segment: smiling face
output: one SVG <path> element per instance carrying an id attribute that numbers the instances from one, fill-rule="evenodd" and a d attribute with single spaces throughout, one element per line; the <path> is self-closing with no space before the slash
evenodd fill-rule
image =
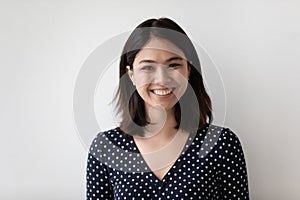
<path id="1" fill-rule="evenodd" d="M 146 110 L 149 110 L 149 106 L 152 107 L 160 106 L 168 111 L 173 109 L 175 105 L 184 93 L 187 87 L 190 68 L 184 54 L 180 49 L 170 42 L 164 39 L 158 38 L 151 38 L 148 42 L 137 54 L 133 63 L 133 69 L 128 71 L 129 76 L 136 88 L 138 93 L 145 102 Z"/>

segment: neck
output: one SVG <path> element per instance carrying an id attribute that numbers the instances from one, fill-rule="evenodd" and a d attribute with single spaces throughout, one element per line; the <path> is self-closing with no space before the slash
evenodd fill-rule
<path id="1" fill-rule="evenodd" d="M 148 109 L 147 110 L 147 120 L 151 123 L 145 127 L 144 132 L 146 138 L 158 137 L 162 139 L 165 138 L 165 139 L 173 137 L 177 130 L 175 127 L 177 123 L 175 118 L 174 109 L 166 110 L 164 108 L 160 107 L 152 107 Z"/>
<path id="2" fill-rule="evenodd" d="M 171 144 L 174 147 L 178 147 L 178 141 L 186 141 L 186 137 L 189 134 L 183 134 L 183 131 L 175 128 L 177 124 L 174 113 L 174 109 L 172 110 L 158 109 L 147 109 L 148 118 L 147 120 L 151 123 L 144 128 L 144 137 L 135 136 L 134 139 L 139 148 L 141 152 L 147 153 L 155 151 Z M 175 140 L 175 143 L 171 142 Z"/>

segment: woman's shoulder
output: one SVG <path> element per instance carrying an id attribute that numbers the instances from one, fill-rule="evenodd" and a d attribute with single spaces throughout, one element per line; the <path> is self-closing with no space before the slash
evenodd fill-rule
<path id="1" fill-rule="evenodd" d="M 240 143 L 239 137 L 238 136 L 231 128 L 223 126 L 212 124 L 205 124 L 207 125 L 203 128 L 198 130 L 198 134 L 203 138 L 202 142 L 210 144 L 209 146 L 214 145 L 218 145 L 216 144 L 222 145 L 230 143 Z"/>
<path id="2" fill-rule="evenodd" d="M 101 131 L 94 137 L 93 142 L 94 143 L 96 143 L 102 141 L 104 139 L 108 139 L 114 141 L 119 139 L 117 138 L 122 138 L 125 136 L 122 133 L 122 132 L 119 127 L 117 127 L 103 131 Z"/>
<path id="3" fill-rule="evenodd" d="M 214 135 L 215 137 L 218 136 L 234 138 L 235 138 L 239 137 L 237 135 L 231 128 L 214 124 L 206 124 L 204 127 L 204 128 L 198 130 L 198 133 L 204 132 L 206 136 L 207 135 Z"/>
<path id="4" fill-rule="evenodd" d="M 90 150 L 98 150 L 98 151 L 102 149 L 117 148 L 125 149 L 130 146 L 132 142 L 129 136 L 125 135 L 119 127 L 115 127 L 117 128 L 114 128 L 99 132 L 96 136 L 92 141 L 90 146 Z"/>
<path id="5" fill-rule="evenodd" d="M 230 128 L 222 126 L 212 124 L 208 124 L 203 128 L 198 130 L 198 135 L 195 139 L 196 145 L 198 145 L 201 147 L 199 153 L 202 159 L 203 158 L 208 154 L 211 152 L 218 152 L 219 155 L 224 154 L 235 152 L 234 154 L 237 154 L 242 152 L 242 147 L 239 139 L 236 133 Z"/>

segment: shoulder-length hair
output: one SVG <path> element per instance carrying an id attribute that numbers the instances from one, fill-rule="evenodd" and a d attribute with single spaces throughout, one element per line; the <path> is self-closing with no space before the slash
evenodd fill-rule
<path id="1" fill-rule="evenodd" d="M 143 22 L 135 28 L 129 37 L 124 46 L 120 60 L 119 69 L 119 86 L 116 94 L 114 100 L 116 103 L 116 111 L 121 118 L 120 128 L 123 133 L 133 135 L 143 135 L 142 129 L 149 123 L 146 119 L 146 115 L 144 102 L 133 85 L 127 73 L 126 68 L 129 65 L 131 69 L 136 55 L 150 39 L 156 37 L 165 39 L 176 45 L 186 56 L 188 64 L 190 67 L 189 86 L 180 100 L 180 101 L 175 104 L 175 117 L 177 124 L 175 128 L 178 129 L 179 127 L 187 131 L 194 131 L 203 127 L 208 123 L 212 123 L 212 112 L 211 101 L 204 87 L 200 63 L 196 50 L 191 40 L 180 26 L 173 21 L 167 18 L 160 18 L 158 19 L 149 19 Z M 191 101 L 193 95 L 196 97 L 194 101 Z"/>

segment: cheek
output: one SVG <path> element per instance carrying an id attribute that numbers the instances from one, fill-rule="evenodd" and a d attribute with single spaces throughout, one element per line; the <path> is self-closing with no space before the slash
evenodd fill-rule
<path id="1" fill-rule="evenodd" d="M 188 81 L 188 72 L 186 71 L 181 71 L 183 72 L 178 72 L 174 73 L 172 78 L 174 78 L 172 79 L 178 83 L 178 85 L 182 86 L 180 85 L 184 86 L 187 85 Z"/>
<path id="2" fill-rule="evenodd" d="M 136 87 L 139 88 L 145 87 L 145 86 L 150 84 L 152 81 L 151 77 L 149 76 L 143 75 L 139 75 L 141 76 L 136 76 L 135 79 Z"/>
<path id="3" fill-rule="evenodd" d="M 136 90 L 138 91 L 142 91 L 140 92 L 145 91 L 147 90 L 148 87 L 149 89 L 149 84 L 138 84 L 140 85 L 136 85 Z"/>
<path id="4" fill-rule="evenodd" d="M 146 96 L 147 96 L 149 91 L 148 90 L 149 86 L 151 83 L 152 82 L 151 77 L 147 76 L 148 75 L 136 74 L 135 79 L 135 86 L 137 91 L 141 97 L 145 100 Z"/>
<path id="5" fill-rule="evenodd" d="M 137 91 L 142 98 L 142 99 L 146 100 L 144 99 L 148 97 L 146 96 L 149 96 L 149 91 L 150 93 L 149 88 L 149 84 L 144 84 L 142 85 L 137 85 L 136 88 Z"/>
<path id="6" fill-rule="evenodd" d="M 188 81 L 188 77 L 186 75 L 188 74 L 177 73 L 176 76 L 172 77 L 174 78 L 172 79 L 176 81 L 177 89 L 176 91 L 175 89 L 175 97 L 176 95 L 178 99 L 184 94 L 187 88 L 189 83 Z"/>

